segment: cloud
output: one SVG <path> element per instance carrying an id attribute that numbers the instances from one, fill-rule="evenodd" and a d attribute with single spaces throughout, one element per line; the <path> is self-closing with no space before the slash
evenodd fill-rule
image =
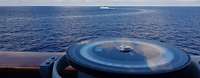
<path id="1" fill-rule="evenodd" d="M 177 1 L 184 1 L 189 2 L 200 1 L 198 0 L 174 0 Z"/>

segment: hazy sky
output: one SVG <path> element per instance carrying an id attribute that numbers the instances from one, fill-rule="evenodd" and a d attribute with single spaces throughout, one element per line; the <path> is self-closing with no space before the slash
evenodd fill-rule
<path id="1" fill-rule="evenodd" d="M 200 0 L 0 0 L 0 4 L 1 6 L 12 5 L 26 5 L 24 6 L 31 5 L 29 6 L 34 5 L 199 5 L 200 7 Z"/>

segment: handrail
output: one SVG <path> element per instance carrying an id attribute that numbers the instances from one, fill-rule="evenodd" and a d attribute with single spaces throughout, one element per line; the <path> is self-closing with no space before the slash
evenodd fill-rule
<path id="1" fill-rule="evenodd" d="M 62 52 L 12 52 L 0 51 L 0 77 L 4 77 L 2 75 L 6 76 L 8 78 L 7 76 L 14 76 L 18 75 L 17 76 L 21 75 L 25 76 L 23 78 L 28 78 L 23 74 L 27 74 L 27 76 L 29 76 L 34 75 L 33 77 L 38 77 L 40 76 L 35 76 L 35 75 L 39 75 L 40 64 L 44 62 L 44 61 L 50 57 L 55 56 L 62 56 L 66 53 Z M 68 73 L 69 72 L 76 72 L 76 70 L 71 67 L 70 67 L 66 69 Z M 17 77 L 18 78 L 22 78 L 23 77 Z M 13 78 L 17 78 L 16 77 L 13 77 Z M 29 78 L 31 78 L 30 76 Z"/>

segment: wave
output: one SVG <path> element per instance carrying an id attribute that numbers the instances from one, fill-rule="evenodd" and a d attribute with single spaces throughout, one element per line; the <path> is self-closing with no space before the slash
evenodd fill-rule
<path id="1" fill-rule="evenodd" d="M 7 18 L 7 20 L 39 20 L 44 19 L 59 18 L 87 18 L 102 17 L 116 16 L 120 16 L 133 15 L 142 14 L 146 13 L 155 12 L 154 10 L 138 9 L 136 10 L 138 11 L 132 12 L 119 13 L 115 13 L 105 14 L 107 13 L 103 14 L 91 15 L 77 15 L 63 16 L 56 16 L 42 17 L 15 17 Z"/>

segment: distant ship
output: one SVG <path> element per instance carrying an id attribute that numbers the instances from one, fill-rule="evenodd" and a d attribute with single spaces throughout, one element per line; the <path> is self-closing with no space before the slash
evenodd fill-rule
<path id="1" fill-rule="evenodd" d="M 113 9 L 115 8 L 111 8 L 107 6 L 102 6 L 98 8 L 101 9 Z"/>

